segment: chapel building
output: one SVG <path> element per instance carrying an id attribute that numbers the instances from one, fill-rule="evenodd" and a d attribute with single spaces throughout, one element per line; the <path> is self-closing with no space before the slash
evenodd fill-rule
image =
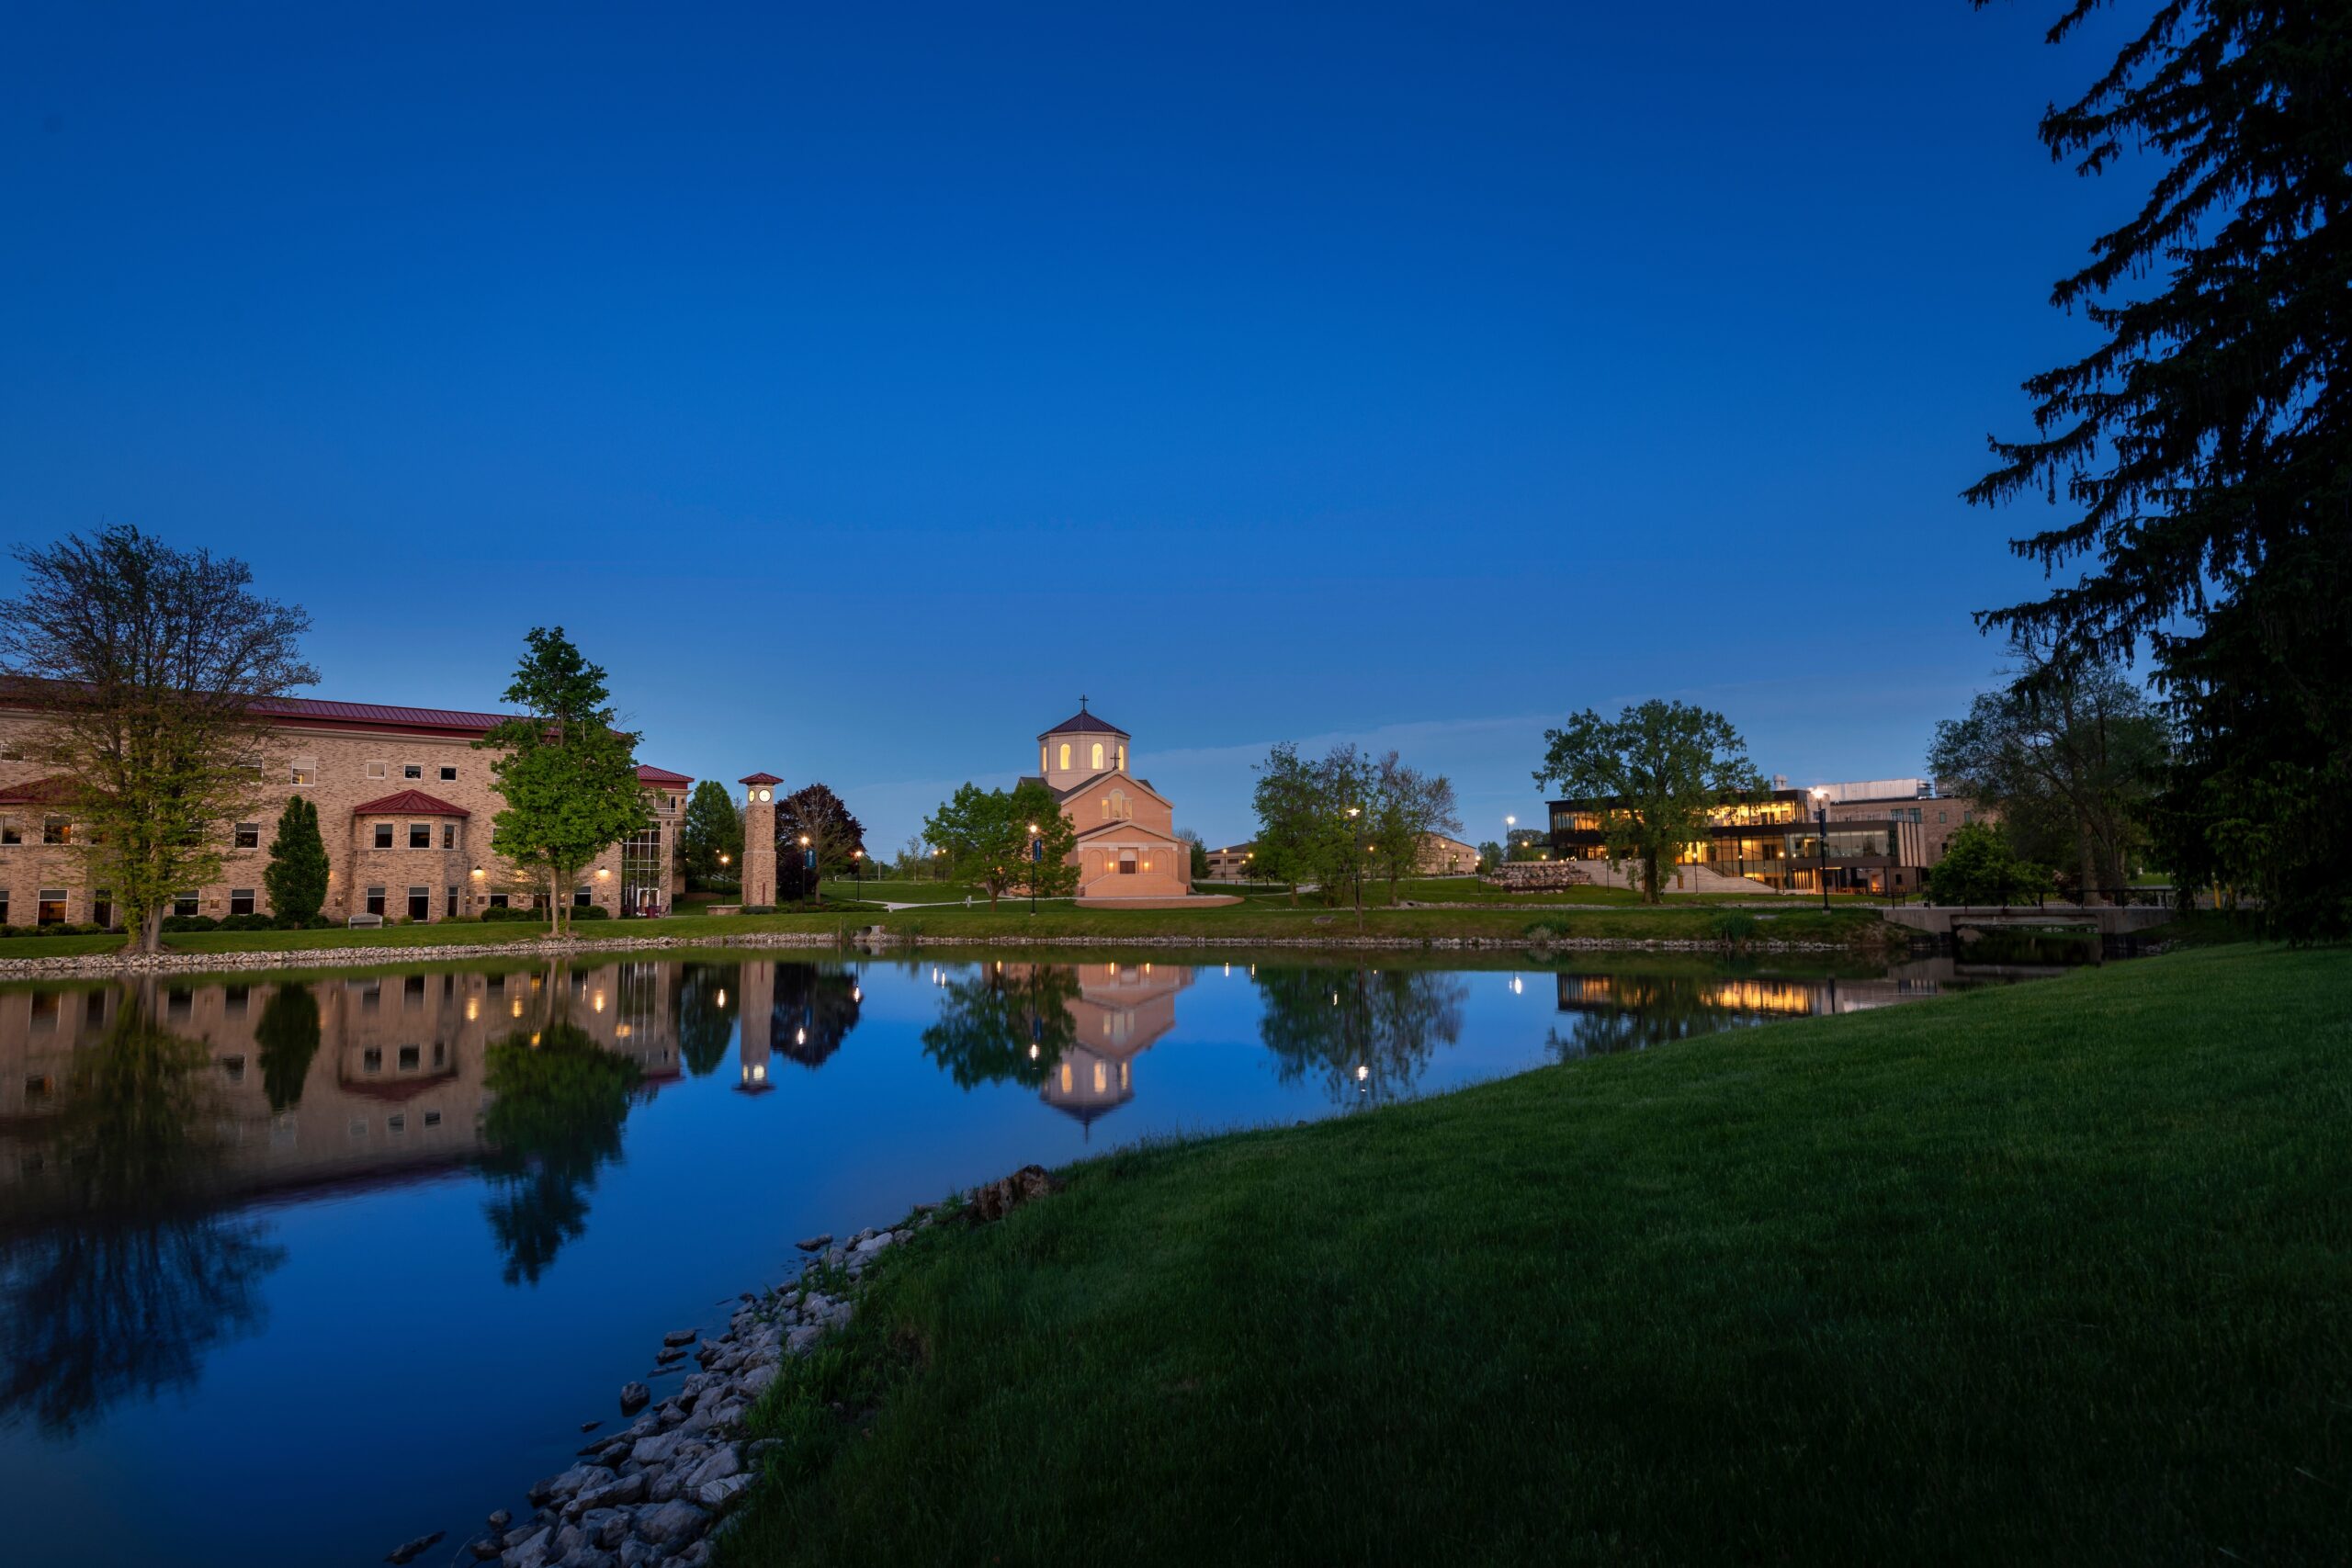
<path id="1" fill-rule="evenodd" d="M 1038 779 L 1054 795 L 1077 833 L 1077 844 L 1071 859 L 1079 870 L 1077 897 L 1083 899 L 1183 897 L 1192 893 L 1190 849 L 1174 835 L 1172 803 L 1130 770 L 1130 735 L 1089 711 L 1083 696 L 1080 712 L 1038 737 Z"/>

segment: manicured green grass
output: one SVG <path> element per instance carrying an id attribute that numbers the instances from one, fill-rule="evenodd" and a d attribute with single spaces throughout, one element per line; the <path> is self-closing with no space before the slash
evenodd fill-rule
<path id="1" fill-rule="evenodd" d="M 959 902 L 976 892 L 967 883 L 924 880 L 866 879 L 853 883 L 845 879 L 829 879 L 821 885 L 826 897 L 855 898 L 888 903 Z"/>
<path id="2" fill-rule="evenodd" d="M 787 1373 L 756 1415 L 785 1439 L 724 1562 L 748 1563 L 1993 1562 L 2332 1563 L 2352 1560 L 2352 953 L 2241 947 L 2185 953 L 1881 1011 L 1788 1023 L 1555 1068 L 1365 1116 L 1114 1155 L 1073 1168 L 1069 1190 L 983 1230 L 935 1227 L 896 1256 L 846 1335 Z"/>
<path id="3" fill-rule="evenodd" d="M 1080 908 L 1067 901 L 1041 903 L 1033 917 L 1026 901 L 1006 898 L 992 910 L 982 898 L 967 908 L 959 900 L 884 914 L 876 905 L 842 902 L 824 912 L 744 916 L 681 915 L 660 919 L 581 922 L 572 933 L 584 942 L 664 937 L 700 942 L 771 931 L 831 936 L 876 924 L 937 941 L 1014 936 L 1043 941 L 1069 938 L 1147 941 L 1160 937 L 1263 940 L 1338 940 L 1354 937 L 1360 930 L 1353 911 L 1264 899 L 1210 908 L 1161 910 Z M 1541 925 L 1560 935 L 1612 940 L 1704 940 L 1715 911 L 1702 907 L 1610 907 L 1581 908 L 1373 909 L 1362 922 L 1363 934 L 1419 940 L 1471 937 L 1516 942 Z M 197 953 L 405 948 L 454 944 L 492 946 L 539 940 L 546 929 L 536 922 L 453 922 L 352 931 L 173 933 L 164 939 L 169 951 Z M 1816 909 L 1794 907 L 1763 922 L 1758 935 L 1768 940 L 1847 942 L 1879 926 L 1869 911 L 1842 909 L 1825 917 Z M 0 959 L 74 955 L 120 950 L 119 935 L 0 939 Z"/>

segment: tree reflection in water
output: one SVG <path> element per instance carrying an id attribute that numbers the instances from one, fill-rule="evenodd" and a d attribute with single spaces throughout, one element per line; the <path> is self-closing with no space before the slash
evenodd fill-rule
<path id="1" fill-rule="evenodd" d="M 1319 1078 L 1333 1104 L 1380 1104 L 1410 1093 L 1438 1045 L 1458 1042 L 1468 984 L 1459 976 L 1430 971 L 1267 967 L 1255 977 L 1262 1001 L 1261 1033 L 1284 1084 Z"/>
<path id="2" fill-rule="evenodd" d="M 311 987 L 298 983 L 277 986 L 254 1031 L 266 1092 L 273 1112 L 282 1112 L 299 1103 L 311 1061 L 321 1043 L 321 1013 Z"/>
<path id="3" fill-rule="evenodd" d="M 845 969 L 783 960 L 775 964 L 772 1042 L 775 1049 L 806 1067 L 818 1068 L 837 1050 L 860 1019 L 863 988 L 856 976 Z"/>
<path id="4" fill-rule="evenodd" d="M 674 991 L 676 1012 L 675 1027 L 681 1060 L 694 1077 L 709 1076 L 723 1061 L 733 1030 L 735 1010 L 741 991 L 739 964 L 689 963 L 683 964 Z"/>
<path id="5" fill-rule="evenodd" d="M 564 1244 L 583 1234 L 588 1195 L 603 1165 L 621 1159 L 621 1127 L 642 1089 L 642 1074 L 635 1062 L 605 1049 L 578 1025 L 554 1019 L 537 1031 L 520 1031 L 489 1045 L 485 1086 L 493 1097 L 481 1123 L 487 1150 L 480 1165 L 493 1191 L 485 1210 L 505 1262 L 507 1283 L 537 1282 Z"/>
<path id="6" fill-rule="evenodd" d="M 1075 965 L 998 964 L 985 965 L 979 974 L 950 979 L 944 984 L 935 1021 L 924 1029 L 921 1039 L 927 1056 L 947 1071 L 960 1089 L 969 1089 L 986 1083 L 1010 1081 L 1033 1089 L 1044 1085 L 1063 1055 L 1075 1043 L 1077 1031 L 1071 1005 L 1082 994 Z"/>
<path id="7" fill-rule="evenodd" d="M 218 1170 L 217 1112 L 205 1048 L 154 1025 L 152 995 L 131 991 L 107 1037 L 77 1053 L 71 1072 L 69 1107 L 41 1142 L 42 1178 L 77 1215 L 73 1224 L 49 1224 L 23 1236 L 0 1236 L 0 1422 L 28 1418 L 62 1436 L 122 1399 L 192 1386 L 210 1348 L 262 1326 L 258 1285 L 285 1258 L 258 1222 L 203 1212 Z"/>

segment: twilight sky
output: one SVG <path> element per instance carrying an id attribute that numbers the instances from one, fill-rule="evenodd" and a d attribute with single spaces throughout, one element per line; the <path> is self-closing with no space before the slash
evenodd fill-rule
<path id="1" fill-rule="evenodd" d="M 608 671 L 648 761 L 727 781 L 758 768 L 835 785 L 888 852 L 961 779 L 1009 782 L 1081 693 L 1135 737 L 1135 762 L 1214 843 L 1247 836 L 1251 764 L 1273 740 L 1371 742 L 1454 777 L 1473 840 L 1535 814 L 1542 730 L 1572 709 L 1677 695 L 1727 713 L 1764 769 L 1802 782 L 1914 774 L 1935 720 L 1960 712 L 2002 661 L 1967 618 L 2038 583 L 2003 542 L 2045 515 L 1963 507 L 1988 432 L 2029 429 L 2019 379 L 2086 344 L 2087 327 L 2048 308 L 2048 287 L 2142 192 L 2131 171 L 2086 183 L 2047 160 L 2033 121 L 2112 57 L 2112 24 L 2052 51 L 2040 39 L 2057 1 L 1849 0 L 1798 6 L 62 6 L 17 8 L 0 58 L 0 536 L 16 544 L 119 521 L 247 558 L 265 590 L 310 607 L 322 696 L 472 707 L 494 705 L 528 626 L 560 622 Z"/>

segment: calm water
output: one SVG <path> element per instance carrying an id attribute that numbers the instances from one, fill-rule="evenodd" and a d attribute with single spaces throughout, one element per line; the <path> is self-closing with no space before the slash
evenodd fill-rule
<path id="1" fill-rule="evenodd" d="M 1865 977 L 1759 965 L 1449 970 L 1284 963 L 1192 964 L 1085 954 L 1083 962 L 651 962 L 498 970 L 469 965 L 301 983 L 238 979 L 0 990 L 0 1452 L 8 1562 L 366 1563 L 431 1529 L 449 1530 L 438 1563 L 531 1480 L 568 1463 L 581 1420 L 615 1418 L 617 1385 L 647 1372 L 663 1330 L 721 1324 L 736 1292 L 786 1277 L 798 1235 L 853 1230 L 1032 1160 L 1050 1164 L 1148 1135 L 1322 1116 L 1590 1054 L 1635 1049 L 1782 1016 L 1881 1006 L 1971 983 L 1940 959 Z"/>

